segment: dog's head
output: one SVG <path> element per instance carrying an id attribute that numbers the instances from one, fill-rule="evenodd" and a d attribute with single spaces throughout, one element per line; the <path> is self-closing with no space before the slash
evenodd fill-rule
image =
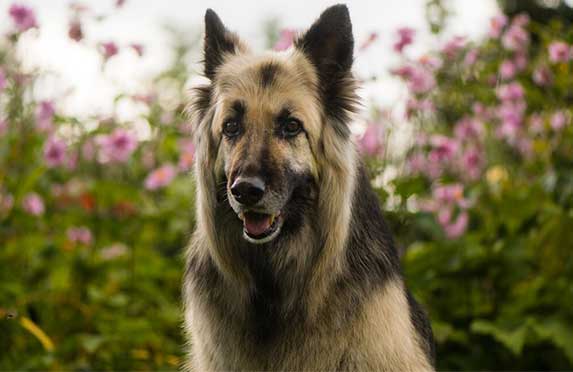
<path id="1" fill-rule="evenodd" d="M 349 138 L 348 117 L 355 104 L 355 83 L 350 71 L 353 58 L 353 37 L 347 8 L 341 4 L 327 9 L 305 34 L 299 37 L 292 48 L 286 51 L 255 54 L 234 34 L 227 30 L 217 15 L 211 10 L 207 11 L 205 18 L 204 70 L 211 83 L 198 89 L 199 94 L 193 107 L 203 125 L 199 136 L 208 136 L 214 148 L 213 172 L 216 184 L 225 183 L 225 198 L 243 224 L 243 237 L 249 242 L 259 244 L 274 240 L 283 232 L 300 224 L 302 209 L 315 195 L 315 186 L 319 184 L 322 166 L 329 156 L 328 152 L 341 153 L 338 142 Z"/>

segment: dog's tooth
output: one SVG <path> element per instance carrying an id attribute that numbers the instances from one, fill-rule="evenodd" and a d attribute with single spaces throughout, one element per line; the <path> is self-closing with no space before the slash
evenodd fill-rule
<path id="1" fill-rule="evenodd" d="M 238 216 L 241 221 L 244 221 L 245 217 L 243 212 L 240 212 L 238 215 Z"/>

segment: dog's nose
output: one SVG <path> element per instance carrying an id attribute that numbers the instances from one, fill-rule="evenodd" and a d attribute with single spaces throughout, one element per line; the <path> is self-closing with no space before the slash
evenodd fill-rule
<path id="1" fill-rule="evenodd" d="M 265 185 L 262 179 L 255 177 L 238 177 L 233 183 L 231 187 L 231 192 L 237 202 L 247 206 L 251 206 L 255 204 L 261 200 L 264 194 L 265 189 Z"/>

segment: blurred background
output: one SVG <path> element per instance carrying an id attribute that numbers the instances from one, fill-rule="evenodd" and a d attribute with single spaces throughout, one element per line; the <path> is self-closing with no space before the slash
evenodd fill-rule
<path id="1" fill-rule="evenodd" d="M 228 27 L 257 49 L 287 50 L 297 32 L 303 31 L 333 1 L 183 1 L 119 0 L 89 1 L 0 0 L 0 370 L 176 370 L 184 359 L 180 297 L 184 247 L 194 225 L 193 143 L 184 111 L 188 89 L 201 81 L 202 18 L 207 7 L 215 8 Z M 347 1 L 356 35 L 355 70 L 365 107 L 352 125 L 353 137 L 368 167 L 399 247 L 407 283 L 429 312 L 436 339 L 439 370 L 573 370 L 573 216 L 573 0 L 403 0 L 399 2 Z"/>

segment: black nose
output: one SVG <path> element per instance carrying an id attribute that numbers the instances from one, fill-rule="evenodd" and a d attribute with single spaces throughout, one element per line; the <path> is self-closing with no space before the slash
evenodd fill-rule
<path id="1" fill-rule="evenodd" d="M 261 200 L 264 194 L 265 188 L 265 184 L 260 178 L 256 177 L 238 177 L 233 183 L 231 187 L 231 192 L 237 202 L 247 206 L 251 206 L 255 204 Z"/>

